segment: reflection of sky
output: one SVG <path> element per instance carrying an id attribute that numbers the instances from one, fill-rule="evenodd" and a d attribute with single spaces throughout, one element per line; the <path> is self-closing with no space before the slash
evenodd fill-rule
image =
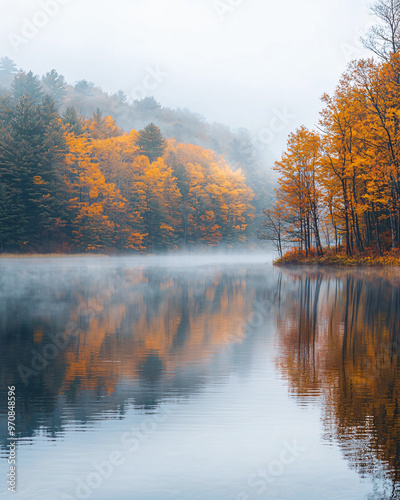
<path id="1" fill-rule="evenodd" d="M 93 495 L 98 500 L 139 498 L 144 499 L 235 499 L 240 492 L 253 494 L 256 489 L 248 487 L 248 478 L 260 469 L 265 469 L 279 454 L 285 441 L 306 445 L 306 451 L 278 477 L 261 498 L 298 499 L 345 498 L 364 499 L 368 491 L 368 483 L 361 487 L 357 474 L 349 470 L 336 447 L 322 445 L 320 441 L 320 411 L 316 408 L 300 409 L 288 396 L 285 388 L 275 375 L 271 358 L 272 340 L 266 339 L 258 344 L 259 359 L 246 381 L 233 374 L 221 384 L 216 380 L 194 396 L 183 399 L 165 401 L 156 412 L 167 417 L 147 439 L 142 439 L 139 449 L 131 453 L 121 442 L 121 436 L 146 422 L 153 422 L 152 416 L 131 409 L 123 421 L 98 421 L 95 427 L 83 433 L 71 431 L 60 441 L 53 442 L 37 437 L 31 447 L 19 447 L 20 493 L 17 498 L 29 500 L 58 499 L 65 493 L 73 495 L 79 478 L 85 480 L 94 470 L 94 464 L 106 460 L 113 451 L 121 451 L 125 460 Z M 23 494 L 24 488 L 28 488 L 29 493 Z"/>
<path id="2" fill-rule="evenodd" d="M 141 379 L 121 378 L 111 394 L 95 394 L 84 390 L 71 402 L 66 403 L 64 394 L 57 397 L 57 406 L 52 413 L 40 407 L 40 401 L 35 409 L 37 433 L 22 440 L 18 449 L 18 494 L 14 497 L 23 500 L 51 500 L 75 498 L 79 480 L 86 481 L 95 470 L 95 464 L 107 460 L 113 451 L 121 451 L 124 461 L 91 497 L 97 500 L 164 499 L 236 499 L 241 492 L 251 498 L 304 499 L 365 499 L 370 488 L 369 481 L 361 485 L 357 472 L 349 470 L 336 445 L 321 444 L 321 412 L 319 404 L 301 406 L 289 396 L 287 387 L 276 371 L 275 347 L 276 311 L 273 307 L 259 327 L 245 340 L 210 351 L 201 362 L 195 356 L 176 366 L 172 377 L 167 373 L 156 379 Z M 88 267 L 86 259 L 66 260 L 71 276 L 76 275 L 75 263 L 79 262 L 81 276 L 103 276 L 117 266 L 123 272 L 150 261 L 152 268 L 169 266 L 180 276 L 190 275 L 193 265 L 204 266 L 204 274 L 219 274 L 223 268 L 227 276 L 240 270 L 245 259 L 235 257 L 213 259 L 188 257 L 167 259 L 94 259 Z M 278 271 L 264 264 L 264 256 L 254 258 L 255 267 L 245 266 L 247 284 L 252 293 L 244 295 L 248 305 L 242 311 L 252 311 L 255 295 L 268 303 L 275 294 Z M 308 448 L 272 482 L 261 496 L 256 496 L 257 488 L 249 482 L 254 475 L 264 471 L 279 455 L 285 443 L 294 441 Z M 38 265 L 33 261 L 24 261 L 18 274 L 20 287 L 34 284 L 34 277 L 54 276 L 54 269 L 65 269 L 62 260 Z M 133 431 L 139 431 L 139 448 L 132 453 L 121 440 L 124 433 Z M 52 423 L 61 421 L 62 429 L 53 440 L 43 430 Z M 57 278 L 46 282 L 42 288 L 49 298 L 57 287 Z M 152 430 L 156 417 L 167 413 L 167 417 Z M 7 464 L 2 459 L 0 475 L 6 478 Z M 3 284 L 15 271 L 16 267 L 3 275 Z M 15 287 L 10 295 L 18 296 L 18 291 Z M 223 260 L 233 267 L 223 267 Z"/>

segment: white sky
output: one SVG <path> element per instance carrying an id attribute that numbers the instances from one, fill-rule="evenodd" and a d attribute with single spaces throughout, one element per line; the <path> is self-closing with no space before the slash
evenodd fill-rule
<path id="1" fill-rule="evenodd" d="M 203 115 L 210 121 L 216 120 L 234 127 L 248 127 L 255 135 L 268 128 L 277 111 L 286 110 L 290 117 L 282 127 L 275 124 L 274 140 L 276 148 L 284 147 L 287 134 L 303 123 L 311 128 L 317 122 L 321 93 L 332 91 L 349 60 L 367 55 L 357 40 L 373 21 L 369 11 L 370 0 L 84 0 L 0 0 L 0 55 L 6 55 L 15 60 L 18 66 L 42 74 L 54 68 L 71 83 L 86 78 L 111 93 L 121 89 L 134 98 L 146 82 L 149 68 L 161 70 L 160 81 L 145 91 L 166 106 L 188 108 Z M 53 17 L 43 17 L 44 6 L 53 6 L 58 1 Z M 30 22 L 44 25 L 32 33 L 27 27 Z M 10 36 L 24 36 L 18 40 L 11 43 Z"/>

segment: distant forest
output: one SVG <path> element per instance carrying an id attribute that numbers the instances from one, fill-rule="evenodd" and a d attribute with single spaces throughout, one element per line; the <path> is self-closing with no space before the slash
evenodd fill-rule
<path id="1" fill-rule="evenodd" d="M 217 246 L 223 244 L 229 246 L 253 239 L 262 209 L 269 205 L 272 187 L 266 168 L 261 166 L 249 132 L 243 128 L 235 132 L 225 125 L 208 123 L 201 117 L 186 110 L 163 108 L 152 96 L 130 103 L 122 91 L 109 95 L 85 79 L 69 86 L 63 76 L 52 70 L 41 77 L 18 69 L 11 59 L 4 57 L 0 59 L 0 252 L 148 252 L 189 248 L 194 245 Z"/>

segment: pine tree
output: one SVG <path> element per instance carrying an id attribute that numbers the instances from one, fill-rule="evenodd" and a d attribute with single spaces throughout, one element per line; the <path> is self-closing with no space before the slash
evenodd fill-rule
<path id="1" fill-rule="evenodd" d="M 86 80 L 82 80 L 78 82 L 77 82 L 74 88 L 77 93 L 82 95 L 89 96 L 92 94 L 92 89 L 94 88 L 94 84 Z"/>
<path id="2" fill-rule="evenodd" d="M 18 145 L 10 130 L 0 129 L 0 252 L 9 251 L 20 250 L 24 247 L 24 243 L 28 241 L 26 211 L 24 208 L 24 204 L 22 183 L 23 177 L 19 170 L 17 153 Z"/>
<path id="3" fill-rule="evenodd" d="M 59 107 L 63 104 L 66 94 L 66 84 L 64 76 L 58 74 L 56 70 L 53 69 L 51 72 L 47 72 L 45 76 L 42 77 L 42 84 L 44 89 L 46 93 L 50 95 L 54 101 L 57 107 Z"/>
<path id="4" fill-rule="evenodd" d="M 38 78 L 32 74 L 32 70 L 27 73 L 23 72 L 18 73 L 15 77 L 13 82 L 11 85 L 12 94 L 15 99 L 18 100 L 27 96 L 33 102 L 31 103 L 37 104 L 41 103 L 44 95 L 44 93 Z"/>
<path id="5" fill-rule="evenodd" d="M 124 91 L 123 90 L 119 90 L 118 92 L 112 95 L 112 98 L 115 99 L 118 104 L 123 104 L 127 103 L 127 97 Z"/>
<path id="6" fill-rule="evenodd" d="M 12 113 L 13 104 L 12 99 L 10 95 L 6 94 L 7 95 L 0 96 L 0 129 L 10 124 Z"/>
<path id="7" fill-rule="evenodd" d="M 17 67 L 15 63 L 10 58 L 6 57 L 2 57 L 0 60 L 0 75 L 9 75 L 16 74 L 17 72 Z"/>
<path id="8" fill-rule="evenodd" d="M 166 147 L 166 141 L 163 137 L 159 128 L 152 123 L 148 124 L 144 130 L 139 131 L 139 136 L 137 142 L 141 152 L 145 157 L 146 155 L 151 163 L 157 160 L 162 157 L 165 151 Z"/>
<path id="9" fill-rule="evenodd" d="M 81 117 L 78 114 L 75 108 L 71 107 L 67 107 L 67 108 L 62 117 L 62 122 L 66 130 L 73 133 L 77 136 L 81 135 L 83 132 L 83 126 Z"/>
<path id="10" fill-rule="evenodd" d="M 7 133 L 0 135 L 0 180 L 3 185 L 3 208 L 12 199 L 14 207 L 9 217 L 13 218 L 13 213 L 19 213 L 19 221 L 15 224 L 17 239 L 13 237 L 10 242 L 11 246 L 19 245 L 23 242 L 35 246 L 47 245 L 56 227 L 62 224 L 61 217 L 63 212 L 62 205 L 62 181 L 60 165 L 60 161 L 62 154 L 62 137 L 56 127 L 58 123 L 51 101 L 41 106 L 37 106 L 27 97 L 23 97 L 18 103 L 13 110 Z"/>
<path id="11" fill-rule="evenodd" d="M 2 85 L 7 88 L 9 87 L 14 77 L 17 72 L 17 68 L 14 62 L 10 58 L 6 57 L 2 57 L 0 60 L 0 86 Z"/>

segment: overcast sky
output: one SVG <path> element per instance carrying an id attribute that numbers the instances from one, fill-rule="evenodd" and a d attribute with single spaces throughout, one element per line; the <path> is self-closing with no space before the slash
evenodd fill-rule
<path id="1" fill-rule="evenodd" d="M 66 0 L 1 0 L 0 54 L 14 59 L 18 66 L 42 74 L 55 67 L 71 83 L 86 78 L 110 93 L 123 89 L 131 99 L 151 94 L 165 106 L 187 108 L 203 115 L 210 121 L 218 121 L 232 126 L 249 128 L 256 137 L 268 135 L 272 122 L 275 149 L 283 147 L 288 133 L 302 123 L 312 127 L 318 120 L 322 92 L 331 92 L 350 59 L 369 55 L 360 47 L 359 36 L 374 21 L 369 12 L 370 0 Z"/>

